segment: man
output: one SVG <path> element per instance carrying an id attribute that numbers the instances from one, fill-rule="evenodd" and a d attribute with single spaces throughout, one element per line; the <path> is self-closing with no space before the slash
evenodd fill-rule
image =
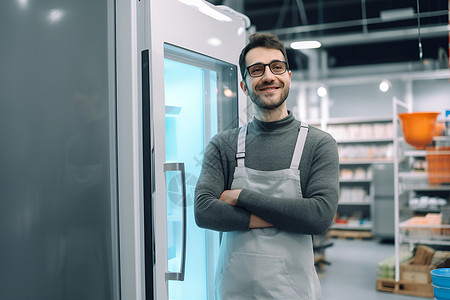
<path id="1" fill-rule="evenodd" d="M 320 299 L 320 285 L 314 266 L 312 235 L 324 233 L 332 222 L 338 204 L 338 178 L 339 162 L 336 142 L 329 134 L 300 122 L 288 111 L 285 101 L 289 92 L 291 76 L 284 46 L 275 35 L 255 34 L 250 37 L 250 43 L 242 50 L 239 63 L 243 80 L 240 85 L 244 92 L 253 102 L 255 117 L 253 121 L 239 129 L 227 130 L 213 137 L 206 150 L 201 173 L 196 189 L 195 215 L 198 226 L 223 232 L 215 281 L 217 300 L 282 299 Z"/>

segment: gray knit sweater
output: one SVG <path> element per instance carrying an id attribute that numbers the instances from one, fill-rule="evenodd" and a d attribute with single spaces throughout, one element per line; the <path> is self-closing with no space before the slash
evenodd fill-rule
<path id="1" fill-rule="evenodd" d="M 222 132 L 213 137 L 207 147 L 202 164 L 202 171 L 195 190 L 195 219 L 199 227 L 220 231 L 248 230 L 251 213 L 257 215 L 280 229 L 301 234 L 322 234 L 328 229 L 334 217 L 338 203 L 339 181 L 338 183 L 339 161 L 336 142 L 329 134 L 310 125 L 299 168 L 303 198 L 291 198 L 283 199 L 245 189 L 240 193 L 237 206 L 232 206 L 217 199 L 224 190 L 230 189 L 236 164 L 237 141 L 239 129 L 233 129 Z M 252 169 L 272 171 L 289 168 L 297 138 L 300 122 L 289 112 L 288 116 L 280 121 L 272 122 L 261 122 L 255 118 L 249 125 L 246 141 L 246 149 L 245 166 Z"/>

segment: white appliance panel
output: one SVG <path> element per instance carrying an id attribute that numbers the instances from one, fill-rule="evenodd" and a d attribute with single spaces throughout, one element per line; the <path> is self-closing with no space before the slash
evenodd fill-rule
<path id="1" fill-rule="evenodd" d="M 188 236 L 186 264 L 186 271 L 184 282 L 167 282 L 165 273 L 174 271 L 170 269 L 179 262 L 172 255 L 181 251 L 177 246 L 181 241 L 176 241 L 166 234 L 173 232 L 180 232 L 179 222 L 167 222 L 168 203 L 173 203 L 168 197 L 170 181 L 181 181 L 180 172 L 163 172 L 165 163 L 171 162 L 173 152 L 186 153 L 189 157 L 184 161 L 186 181 L 192 180 L 200 170 L 199 162 L 202 157 L 202 152 L 212 134 L 218 129 L 204 124 L 220 123 L 220 114 L 214 113 L 214 105 L 219 105 L 218 110 L 220 110 L 220 101 L 211 101 L 209 107 L 202 103 L 202 110 L 194 104 L 182 107 L 180 111 L 193 110 L 188 116 L 195 119 L 194 111 L 203 111 L 203 119 L 197 123 L 192 122 L 188 125 L 198 134 L 186 139 L 191 143 L 198 143 L 194 136 L 202 136 L 203 144 L 189 153 L 177 150 L 171 143 L 168 132 L 173 128 L 176 117 L 167 115 L 167 107 L 177 107 L 180 95 L 171 96 L 172 90 L 183 94 L 194 93 L 193 99 L 201 99 L 199 94 L 204 94 L 206 85 L 220 86 L 221 82 L 216 82 L 212 79 L 205 80 L 205 76 L 214 77 L 207 63 L 186 53 L 199 54 L 207 59 L 233 65 L 237 74 L 238 59 L 241 49 L 245 46 L 246 36 L 244 21 L 240 18 L 202 1 L 190 1 L 199 4 L 191 5 L 176 0 L 150 1 L 150 31 L 151 61 L 150 66 L 152 110 L 152 117 L 154 129 L 155 181 L 156 190 L 153 195 L 154 217 L 154 233 L 156 257 L 155 266 L 155 299 L 213 299 L 212 282 L 213 275 L 214 251 L 213 241 L 219 239 L 213 234 L 197 228 L 193 219 L 192 207 L 188 203 L 187 216 Z M 181 66 L 194 72 L 195 67 L 202 74 L 203 93 L 200 88 L 188 87 L 182 84 L 190 77 L 186 74 L 174 87 L 167 88 L 169 74 L 167 73 L 171 66 L 173 59 L 166 57 L 168 44 L 181 50 L 187 55 Z M 235 77 L 233 93 L 240 99 L 237 109 L 242 120 L 236 120 L 236 124 L 246 123 L 246 97 L 238 88 L 238 77 Z M 196 265 L 209 276 L 202 275 L 201 294 L 195 294 L 193 289 L 186 288 L 192 280 L 194 286 L 200 284 L 189 273 L 191 264 Z M 200 262 L 199 258 L 191 255 L 189 244 L 192 235 L 200 240 L 201 250 L 208 254 L 207 259 Z M 227 20 L 220 21 L 204 13 L 204 6 L 200 8 L 197 5 L 204 5 Z M 194 182 L 188 183 L 187 191 L 193 193 Z M 176 71 L 174 76 L 179 76 L 184 72 Z M 190 167 L 189 159 L 196 165 Z M 188 192 L 187 201 L 192 201 Z M 182 160 L 178 156 L 175 162 Z M 176 133 L 181 138 L 182 134 Z"/>

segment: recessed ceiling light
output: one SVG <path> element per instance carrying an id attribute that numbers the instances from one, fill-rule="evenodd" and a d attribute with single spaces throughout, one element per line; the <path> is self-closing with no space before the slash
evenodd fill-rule
<path id="1" fill-rule="evenodd" d="M 380 91 L 385 92 L 387 92 L 390 88 L 391 87 L 391 83 L 387 80 L 383 80 L 379 85 L 379 87 Z"/>
<path id="2" fill-rule="evenodd" d="M 317 89 L 317 94 L 321 97 L 325 97 L 328 93 L 326 88 L 322 86 Z"/>

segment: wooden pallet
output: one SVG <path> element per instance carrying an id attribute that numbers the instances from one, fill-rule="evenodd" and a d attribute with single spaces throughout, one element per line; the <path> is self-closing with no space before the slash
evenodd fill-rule
<path id="1" fill-rule="evenodd" d="M 371 239 L 373 234 L 369 231 L 357 230 L 344 230 L 332 229 L 327 232 L 329 237 L 333 237 L 345 239 Z"/>
<path id="2" fill-rule="evenodd" d="M 412 281 L 401 280 L 397 282 L 393 279 L 377 278 L 377 291 L 389 292 L 399 294 L 416 296 L 420 297 L 433 298 L 434 296 L 433 287 L 432 289 L 431 283 L 426 284 L 424 283 L 420 283 Z"/>

